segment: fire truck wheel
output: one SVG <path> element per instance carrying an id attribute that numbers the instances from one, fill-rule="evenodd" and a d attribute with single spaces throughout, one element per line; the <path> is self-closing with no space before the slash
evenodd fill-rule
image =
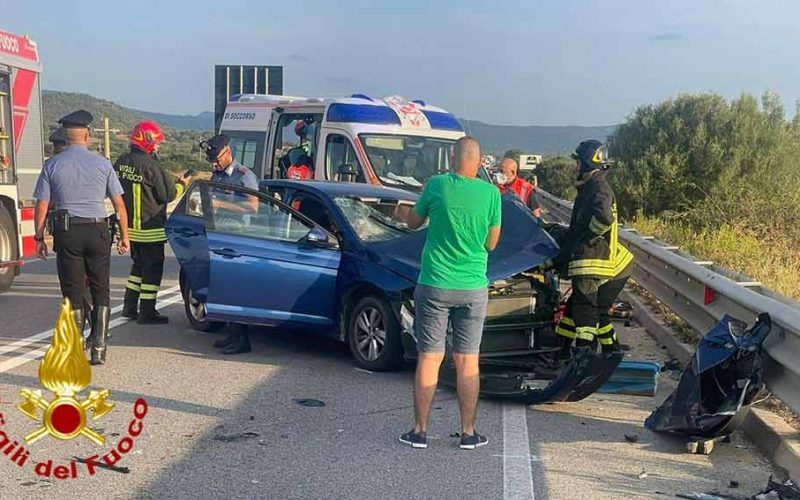
<path id="1" fill-rule="evenodd" d="M 14 260 L 18 259 L 18 249 L 13 220 L 5 207 L 0 203 L 0 262 Z M 7 291 L 10 287 L 15 277 L 15 269 L 10 267 L 8 268 L 0 268 L 0 293 Z"/>

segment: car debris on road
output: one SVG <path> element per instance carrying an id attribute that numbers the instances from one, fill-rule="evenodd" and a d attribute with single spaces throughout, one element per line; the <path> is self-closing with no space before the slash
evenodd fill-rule
<path id="1" fill-rule="evenodd" d="M 744 415 L 743 409 L 752 403 L 765 387 L 762 366 L 762 344 L 771 331 L 771 321 L 768 314 L 761 314 L 751 329 L 747 330 L 747 324 L 726 316 L 701 339 L 696 352 L 689 364 L 682 373 L 677 389 L 645 420 L 645 427 L 657 432 L 671 432 L 692 438 L 688 448 L 690 452 L 702 451 L 706 455 L 713 450 L 715 438 L 726 436 L 736 429 Z"/>

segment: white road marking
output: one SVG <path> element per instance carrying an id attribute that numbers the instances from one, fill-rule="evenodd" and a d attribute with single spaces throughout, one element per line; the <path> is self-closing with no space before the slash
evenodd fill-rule
<path id="1" fill-rule="evenodd" d="M 521 404 L 504 402 L 503 409 L 503 482 L 504 500 L 535 500 L 531 464 L 534 458 L 530 454 L 530 449 L 526 416 L 526 406 Z"/>
<path id="2" fill-rule="evenodd" d="M 50 299 L 61 299 L 62 295 L 59 293 L 42 293 L 30 292 L 11 291 L 3 293 L 3 297 L 20 297 L 27 298 Z M 110 295 L 110 299 L 113 301 L 121 300 L 124 298 L 121 296 Z"/>
<path id="3" fill-rule="evenodd" d="M 49 339 L 53 334 L 53 329 L 48 330 L 25 338 L 0 347 L 0 355 L 20 349 L 40 341 Z M 182 300 L 182 297 L 179 292 L 177 296 L 170 297 L 156 304 L 158 309 Z M 174 286 L 160 292 L 160 296 L 168 295 L 179 291 L 179 286 Z M 127 321 L 127 318 L 117 318 L 109 323 L 109 327 L 117 326 Z M 123 307 L 121 304 L 111 308 L 111 314 L 115 314 L 121 311 Z M 1 368 L 5 363 L 9 363 L 17 359 L 16 357 L 12 359 L 0 364 Z M 49 345 L 43 348 L 44 350 L 41 355 L 45 352 Z M 39 351 L 33 351 L 25 354 L 31 354 Z M 0 373 L 7 370 L 0 369 Z"/>

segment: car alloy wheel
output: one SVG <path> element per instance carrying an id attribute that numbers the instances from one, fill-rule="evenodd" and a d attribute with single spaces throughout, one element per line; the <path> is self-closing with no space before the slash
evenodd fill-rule
<path id="1" fill-rule="evenodd" d="M 347 341 L 352 355 L 357 365 L 362 368 L 373 371 L 384 371 L 397 369 L 403 365 L 403 350 L 399 323 L 392 311 L 391 307 L 387 301 L 381 297 L 374 295 L 367 295 L 361 297 L 353 302 L 352 308 L 348 307 L 347 324 Z"/>
<path id="2" fill-rule="evenodd" d="M 374 361 L 378 359 L 384 350 L 386 343 L 386 328 L 382 314 L 378 309 L 368 306 L 361 310 L 356 320 L 356 343 L 358 351 L 363 358 L 368 361 Z"/>
<path id="3" fill-rule="evenodd" d="M 203 302 L 195 298 L 191 290 L 188 290 L 187 301 L 189 311 L 193 319 L 199 323 L 204 323 L 207 319 L 207 310 L 205 302 Z"/>
<path id="4" fill-rule="evenodd" d="M 181 274 L 181 289 L 183 294 L 185 314 L 189 322 L 194 330 L 202 332 L 213 332 L 225 326 L 223 322 L 213 321 L 208 320 L 206 303 L 195 297 L 182 272 Z"/>

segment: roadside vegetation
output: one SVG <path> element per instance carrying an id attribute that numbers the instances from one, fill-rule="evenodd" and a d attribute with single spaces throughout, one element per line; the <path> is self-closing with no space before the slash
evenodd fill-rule
<path id="1" fill-rule="evenodd" d="M 47 140 L 51 132 L 58 127 L 57 120 L 68 113 L 82 108 L 93 114 L 94 118 L 91 147 L 99 152 L 102 150 L 103 134 L 101 130 L 103 126 L 102 120 L 104 116 L 109 118 L 110 129 L 119 131 L 111 133 L 110 138 L 111 159 L 112 163 L 122 154 L 129 150 L 128 135 L 135 124 L 146 117 L 111 101 L 100 99 L 84 94 L 51 91 L 43 93 L 42 100 L 44 116 L 45 154 L 48 158 L 52 153 L 52 146 Z M 210 170 L 209 164 L 204 161 L 204 156 L 199 147 L 199 141 L 212 135 L 210 131 L 186 130 L 163 126 L 166 139 L 160 150 L 160 161 L 169 170 L 176 173 L 182 173 L 189 169 L 200 171 Z"/>
<path id="2" fill-rule="evenodd" d="M 656 104 L 639 107 L 609 139 L 610 155 L 617 160 L 609 178 L 615 190 L 622 221 L 645 233 L 680 246 L 696 256 L 750 276 L 776 291 L 800 301 L 800 283 L 796 278 L 800 263 L 800 115 L 796 110 L 793 119 L 787 121 L 784 106 L 774 94 L 764 94 L 760 100 L 748 93 L 730 101 L 717 94 L 684 95 Z M 570 183 L 574 162 L 568 158 L 547 158 L 538 176 L 544 189 L 569 199 L 575 196 Z"/>

